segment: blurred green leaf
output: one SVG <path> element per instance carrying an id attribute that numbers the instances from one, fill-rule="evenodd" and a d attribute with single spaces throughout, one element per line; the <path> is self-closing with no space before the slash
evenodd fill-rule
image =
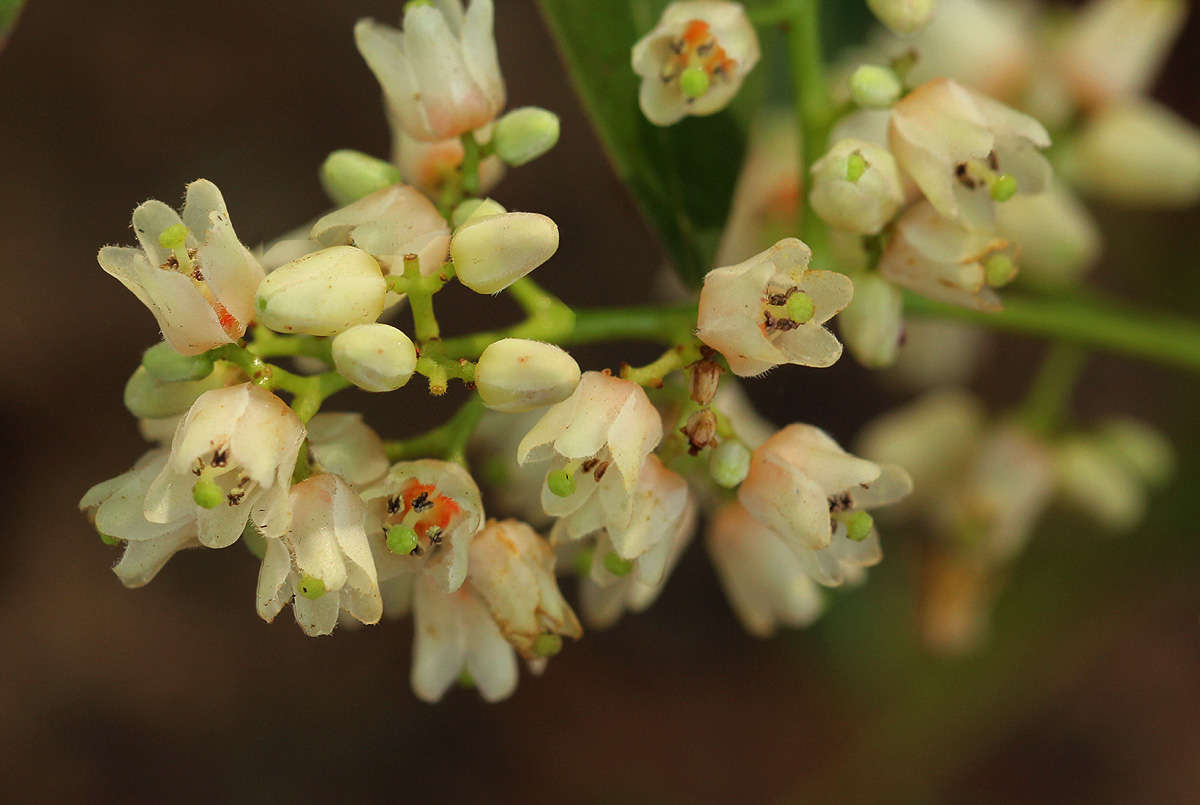
<path id="1" fill-rule="evenodd" d="M 585 107 L 617 173 L 632 192 L 644 216 L 657 231 L 680 276 L 691 286 L 698 286 L 711 265 L 731 205 L 734 188 L 745 153 L 750 118 L 757 105 L 763 70 L 757 67 L 730 107 L 714 116 L 688 118 L 671 127 L 657 127 L 647 121 L 637 105 L 640 80 L 630 65 L 632 45 L 655 25 L 668 0 L 606 0 L 600 12 L 598 4 L 569 0 L 539 0 L 539 4 Z"/>
<path id="2" fill-rule="evenodd" d="M 2 48 L 12 29 L 15 25 L 20 12 L 26 0 L 0 0 L 0 48 Z"/>

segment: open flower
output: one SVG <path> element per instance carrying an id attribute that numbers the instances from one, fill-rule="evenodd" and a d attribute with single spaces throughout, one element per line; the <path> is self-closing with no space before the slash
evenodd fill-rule
<path id="1" fill-rule="evenodd" d="M 411 685 L 417 696 L 427 702 L 437 702 L 452 685 L 466 674 L 486 701 L 495 702 L 508 697 L 515 689 L 518 679 L 518 669 L 514 649 L 504 637 L 488 609 L 469 583 L 448 594 L 428 575 L 416 578 L 413 595 L 414 641 L 411 675 Z"/>
<path id="2" fill-rule="evenodd" d="M 1051 144 L 1045 128 L 1032 118 L 947 79 L 935 79 L 915 89 L 893 108 L 890 120 L 889 141 L 892 152 L 903 171 L 909 175 L 940 214 L 972 228 L 992 228 L 995 204 L 1020 193 L 1041 193 L 1047 186 L 1052 172 L 1049 163 L 1038 150 Z"/>
<path id="3" fill-rule="evenodd" d="M 708 550 L 727 598 L 745 629 L 757 637 L 770 637 L 778 626 L 801 627 L 810 625 L 823 612 L 822 594 L 794 552 L 769 528 L 756 519 L 741 504 L 733 503 L 723 507 L 711 523 L 707 537 Z"/>
<path id="4" fill-rule="evenodd" d="M 641 387 L 635 383 L 598 372 L 586 372 L 569 398 L 551 407 L 526 435 L 518 446 L 517 459 L 520 464 L 551 460 L 551 469 L 542 488 L 542 503 L 546 513 L 556 517 L 569 515 L 583 507 L 595 493 L 610 500 L 610 509 L 620 506 L 632 506 L 631 496 L 645 460 L 662 439 L 662 419 Z"/>
<path id="5" fill-rule="evenodd" d="M 814 211 L 832 227 L 864 234 L 877 234 L 905 201 L 896 161 L 887 150 L 865 140 L 845 139 L 837 142 L 811 169 L 813 180 L 811 200 Z"/>
<path id="6" fill-rule="evenodd" d="M 462 0 L 440 0 L 436 6 L 429 3 L 408 3 L 401 31 L 368 19 L 360 20 L 354 29 L 357 47 L 382 86 L 393 120 L 413 138 L 428 142 L 442 141 L 489 124 L 505 105 L 505 88 L 499 66 L 493 32 L 493 0 L 472 0 L 464 14 Z"/>
<path id="7" fill-rule="evenodd" d="M 189 518 L 198 521 L 198 540 L 207 547 L 224 548 L 238 539 L 249 519 L 269 538 L 281 535 L 288 526 L 288 488 L 305 431 L 299 418 L 278 396 L 250 383 L 245 384 L 209 391 L 199 397 L 181 422 L 173 437 L 169 460 L 149 487 L 144 504 L 145 517 L 149 522 L 167 524 Z"/>
<path id="8" fill-rule="evenodd" d="M 666 8 L 656 27 L 634 45 L 632 52 L 632 68 L 642 79 L 639 101 L 643 113 L 654 124 L 664 126 L 674 124 L 687 115 L 708 115 L 720 111 L 730 102 L 760 57 L 759 43 L 754 29 L 740 3 L 702 0 L 693 2 L 674 2 Z"/>
<path id="9" fill-rule="evenodd" d="M 269 622 L 292 600 L 296 621 L 308 636 L 331 634 L 342 611 L 364 624 L 377 623 L 382 615 L 382 602 L 374 564 L 364 528 L 366 508 L 359 496 L 342 478 L 323 472 L 293 486 L 290 492 L 291 519 L 287 530 L 279 539 L 268 539 L 258 579 L 257 606 L 260 617 Z"/>
<path id="10" fill-rule="evenodd" d="M 422 571 L 431 574 L 445 592 L 452 592 L 461 587 L 467 576 L 470 542 L 482 526 L 484 518 L 481 496 L 475 483 L 463 466 L 430 458 L 393 464 L 384 480 L 362 494 L 369 508 L 368 525 L 380 578 L 386 581 L 401 575 Z"/>
<path id="11" fill-rule="evenodd" d="M 115 277 L 151 310 L 168 343 L 178 352 L 190 356 L 239 339 L 254 318 L 256 288 L 265 275 L 261 265 L 236 237 L 220 192 L 212 182 L 202 179 L 190 183 L 181 214 L 156 199 L 144 202 L 133 213 L 132 224 L 141 248 L 105 246 L 98 254 L 98 262 L 105 271 Z"/>
<path id="12" fill-rule="evenodd" d="M 93 486 L 82 498 L 79 505 L 99 533 L 109 540 L 118 540 L 124 544 L 123 556 L 114 567 L 114 572 L 125 586 L 132 588 L 143 586 L 153 579 L 171 557 L 179 550 L 200 546 L 195 519 L 186 517 L 170 523 L 152 523 L 144 517 L 144 503 L 149 486 L 166 465 L 169 453 L 166 449 L 158 448 L 142 456 L 132 469 L 121 475 Z"/>
<path id="13" fill-rule="evenodd" d="M 757 375 L 783 363 L 820 367 L 831 366 L 841 356 L 842 346 L 835 336 L 822 326 L 851 302 L 854 286 L 849 278 L 837 272 L 808 269 L 812 253 L 808 246 L 794 238 L 787 238 L 765 251 L 737 265 L 715 269 L 706 275 L 699 302 L 697 337 L 706 344 L 722 353 L 728 361 L 733 372 L 741 376 Z"/>
<path id="14" fill-rule="evenodd" d="M 574 613 L 561 595 L 554 574 L 555 554 L 550 545 L 527 525 L 515 520 L 491 521 L 475 538 L 470 547 L 470 583 L 486 604 L 504 636 L 526 660 L 553 655 L 561 646 L 561 635 L 579 639 L 582 630 Z"/>
<path id="15" fill-rule="evenodd" d="M 792 549 L 810 576 L 820 584 L 835 585 L 854 580 L 861 574 L 858 569 L 877 563 L 882 556 L 878 535 L 868 510 L 895 502 L 911 492 L 913 483 L 905 470 L 895 465 L 881 465 L 847 454 L 833 439 L 819 429 L 809 425 L 793 424 L 776 433 L 754 452 L 749 473 L 739 489 L 738 499 L 751 515 L 773 531 Z"/>
<path id="16" fill-rule="evenodd" d="M 1015 249 L 1008 241 L 989 231 L 968 229 L 938 213 L 930 203 L 919 202 L 907 210 L 896 223 L 893 238 L 888 242 L 879 264 L 879 272 L 888 280 L 929 298 L 977 310 L 999 310 L 1003 306 L 994 289 L 1010 282 L 1016 276 Z"/>

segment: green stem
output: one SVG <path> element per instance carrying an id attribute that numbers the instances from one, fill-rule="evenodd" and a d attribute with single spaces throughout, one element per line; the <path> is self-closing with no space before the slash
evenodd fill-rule
<path id="1" fill-rule="evenodd" d="M 268 363 L 249 349 L 235 344 L 229 344 L 208 351 L 213 358 L 232 362 L 240 367 L 254 383 L 266 389 L 285 391 L 293 396 L 291 406 L 303 422 L 309 421 L 329 396 L 351 385 L 349 381 L 336 372 L 329 372 L 308 376 L 297 375 L 273 364 Z"/>
<path id="2" fill-rule="evenodd" d="M 462 177 L 461 184 L 464 195 L 475 196 L 479 189 L 479 180 L 480 148 L 472 131 L 462 134 L 460 139 L 464 149 L 464 156 L 462 164 Z"/>
<path id="3" fill-rule="evenodd" d="M 783 2 L 777 5 L 772 6 L 747 9 L 747 15 L 753 25 L 760 27 L 768 27 L 783 24 L 790 22 L 795 12 L 790 2 Z"/>
<path id="4" fill-rule="evenodd" d="M 1200 324 L 1188 319 L 1121 306 L 1100 299 L 1075 297 L 1046 298 L 1011 294 L 1006 296 L 1004 311 L 984 312 L 957 307 L 908 293 L 905 297 L 905 311 L 912 315 L 964 321 L 1002 331 L 1041 337 L 1157 362 L 1200 372 Z"/>
<path id="5" fill-rule="evenodd" d="M 1078 345 L 1059 342 L 1051 345 L 1040 367 L 1021 410 L 1021 418 L 1030 429 L 1042 435 L 1050 435 L 1058 428 L 1068 407 L 1073 389 L 1087 361 L 1087 351 Z"/>
<path id="6" fill-rule="evenodd" d="M 247 348 L 250 352 L 263 358 L 276 357 L 304 356 L 318 359 L 329 365 L 333 364 L 331 352 L 332 339 L 306 335 L 281 335 L 259 325 L 254 330 Z"/>
<path id="7" fill-rule="evenodd" d="M 404 259 L 402 282 L 388 284 L 390 289 L 407 292 L 414 323 L 414 329 L 418 342 L 437 341 L 440 337 L 440 330 L 433 307 L 433 297 L 441 288 L 444 283 L 438 276 L 423 277 L 420 270 L 420 261 L 416 255 L 407 255 Z"/>
<path id="8" fill-rule="evenodd" d="M 801 225 L 802 239 L 819 254 L 823 254 L 824 229 L 808 202 L 808 189 L 811 165 L 823 154 L 833 118 L 833 104 L 826 81 L 820 35 L 820 0 L 792 0 L 789 33 L 792 78 L 795 95 L 796 126 L 799 138 L 799 170 L 798 185 L 806 202 L 801 207 Z"/>
<path id="9" fill-rule="evenodd" d="M 475 395 L 460 408 L 451 419 L 442 425 L 410 439 L 389 441 L 384 444 L 389 461 L 393 462 L 431 457 L 443 458 L 461 463 L 465 463 L 465 448 L 484 411 L 482 400 Z"/>
<path id="10" fill-rule="evenodd" d="M 621 377 L 642 385 L 661 389 L 665 376 L 700 359 L 699 342 L 693 338 L 690 343 L 677 345 L 663 353 L 658 359 L 642 367 L 633 367 L 626 364 L 622 367 Z"/>

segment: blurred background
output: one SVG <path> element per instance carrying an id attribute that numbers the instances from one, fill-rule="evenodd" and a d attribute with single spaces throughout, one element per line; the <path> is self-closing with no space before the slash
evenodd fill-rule
<path id="1" fill-rule="evenodd" d="M 0 57 L 0 259 L 9 307 L 1 320 L 0 448 L 5 459 L 0 619 L 0 777 L 6 801 L 336 801 L 397 800 L 633 803 L 802 801 L 1139 803 L 1200 802 L 1200 545 L 1197 541 L 1200 387 L 1194 375 L 1102 355 L 1091 362 L 1074 398 L 1080 418 L 1119 412 L 1150 420 L 1170 434 L 1181 458 L 1179 474 L 1135 533 L 1111 540 L 1064 513 L 1051 513 L 999 598 L 991 641 L 972 657 L 939 660 L 921 649 L 915 618 L 920 533 L 885 533 L 886 559 L 863 588 L 834 595 L 830 612 L 813 628 L 764 641 L 747 636 L 730 613 L 700 543 L 694 546 L 653 609 L 568 647 L 540 680 L 526 674 L 514 697 L 491 707 L 463 689 L 434 707 L 419 703 L 408 690 L 411 629 L 407 621 L 310 640 L 285 616 L 265 626 L 253 610 L 257 562 L 241 548 L 183 554 L 145 589 L 127 592 L 107 569 L 116 559 L 75 508 L 88 486 L 125 470 L 144 449 L 120 394 L 143 349 L 158 338 L 153 319 L 93 258 L 100 244 L 130 242 L 129 212 L 146 197 L 179 200 L 186 182 L 204 176 L 220 184 L 243 241 L 260 243 L 303 223 L 327 208 L 315 171 L 328 151 L 348 146 L 384 156 L 389 139 L 377 85 L 355 50 L 350 28 L 359 16 L 397 20 L 399 0 L 211 0 L 207 3 L 32 1 Z M 511 174 L 495 193 L 511 209 L 544 211 L 559 223 L 563 247 L 537 278 L 569 302 L 593 305 L 644 301 L 663 257 L 591 135 L 532 1 L 498 0 L 497 35 L 512 107 L 536 103 L 562 115 L 562 141 L 550 155 Z M 1155 213 L 1100 209 L 1109 251 L 1095 279 L 1114 295 L 1192 315 L 1200 309 L 1200 211 Z M 848 443 L 863 422 L 907 398 L 846 359 L 832 370 L 782 369 L 749 390 L 774 421 L 814 421 Z M 1007 337 L 990 342 L 973 384 L 998 409 L 1020 399 L 1043 345 Z M 384 435 L 401 436 L 434 424 L 454 410 L 410 388 L 381 400 L 345 395 Z M 1193 14 L 1155 94 L 1194 123 L 1200 122 L 1200 15 Z M 503 321 L 515 311 L 455 292 L 443 328 L 452 331 Z M 650 358 L 653 348 L 580 350 L 585 369 Z"/>

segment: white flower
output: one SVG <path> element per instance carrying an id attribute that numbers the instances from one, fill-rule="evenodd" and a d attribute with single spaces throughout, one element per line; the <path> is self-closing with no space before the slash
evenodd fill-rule
<path id="1" fill-rule="evenodd" d="M 508 697 L 515 689 L 519 677 L 515 651 L 505 638 L 483 602 L 468 583 L 453 593 L 447 593 L 429 576 L 416 577 L 413 601 L 414 637 L 411 684 L 416 695 L 424 701 L 436 703 L 465 671 L 486 701 L 495 702 Z"/>
<path id="2" fill-rule="evenodd" d="M 708 550 L 727 598 L 745 629 L 757 637 L 767 637 L 773 634 L 778 626 L 801 627 L 810 625 L 822 613 L 823 601 L 819 590 L 793 551 L 770 529 L 761 523 L 738 503 L 723 506 L 710 525 L 707 540 Z"/>
<path id="3" fill-rule="evenodd" d="M 225 547 L 237 540 L 249 519 L 269 538 L 281 535 L 288 525 L 288 488 L 305 431 L 300 419 L 279 397 L 252 384 L 246 383 L 206 392 L 198 398 L 179 425 L 172 441 L 169 461 L 150 486 L 144 503 L 146 520 L 167 525 L 187 518 L 198 521 L 198 540 L 207 547 Z"/>
<path id="4" fill-rule="evenodd" d="M 470 543 L 483 524 L 484 518 L 481 497 L 477 486 L 465 469 L 458 464 L 432 459 L 423 459 L 394 464 L 384 480 L 362 493 L 368 505 L 368 533 L 372 535 L 372 545 L 380 578 L 386 580 L 420 571 L 431 574 L 445 592 L 457 591 L 467 577 Z"/>
<path id="5" fill-rule="evenodd" d="M 723 109 L 732 99 L 760 56 L 759 43 L 754 29 L 740 3 L 702 0 L 693 2 L 674 2 L 665 9 L 657 26 L 634 45 L 631 58 L 633 69 L 642 79 L 639 101 L 643 113 L 654 124 L 664 126 L 674 124 L 687 115 L 710 115 Z"/>
<path id="6" fill-rule="evenodd" d="M 147 492 L 151 484 L 167 463 L 168 451 L 160 448 L 148 452 L 126 473 L 91 487 L 78 504 L 101 535 L 125 543 L 122 558 L 112 569 L 125 586 L 132 588 L 147 585 L 177 551 L 200 546 L 195 519 L 185 517 L 170 523 L 152 523 L 145 518 L 143 510 Z"/>
<path id="7" fill-rule="evenodd" d="M 1017 270 L 1014 260 L 1015 250 L 1007 240 L 987 231 L 968 229 L 941 215 L 928 202 L 919 202 L 908 209 L 895 224 L 893 237 L 889 241 L 879 262 L 879 273 L 888 280 L 929 298 L 977 310 L 999 310 L 1003 306 L 992 287 L 1000 287 L 1013 279 Z"/>
<path id="8" fill-rule="evenodd" d="M 1121 97 L 1144 93 L 1166 59 L 1170 47 L 1184 26 L 1188 4 L 1179 0 L 1092 0 L 1066 28 L 1065 39 L 1059 53 L 1060 66 L 1077 96 L 1085 106 L 1102 106 Z"/>
<path id="9" fill-rule="evenodd" d="M 515 520 L 489 522 L 473 541 L 470 550 L 470 584 L 484 601 L 506 639 L 528 660 L 556 654 L 561 645 L 560 635 L 579 639 L 582 630 L 575 615 L 559 591 L 554 573 L 555 555 L 550 545 L 527 525 Z"/>
<path id="10" fill-rule="evenodd" d="M 137 296 L 153 313 L 167 341 L 178 352 L 190 356 L 239 339 L 255 316 L 254 294 L 265 273 L 260 265 L 236 237 L 220 192 L 211 181 L 200 179 L 188 185 L 186 200 L 180 214 L 156 199 L 145 202 L 134 211 L 132 221 L 141 249 L 106 246 L 97 255 L 101 267 Z"/>
<path id="11" fill-rule="evenodd" d="M 969 227 L 987 229 L 993 226 L 994 205 L 1019 193 L 1039 193 L 1047 187 L 1051 173 L 1049 162 L 1036 150 L 1050 145 L 1049 135 L 1038 121 L 947 79 L 935 79 L 914 90 L 893 108 L 890 120 L 889 139 L 891 150 L 902 170 L 911 177 L 938 212 Z"/>
<path id="12" fill-rule="evenodd" d="M 580 579 L 580 601 L 585 620 L 592 628 L 605 628 L 615 623 L 625 611 L 642 612 L 651 606 L 661 593 L 672 571 L 690 542 L 696 528 L 697 506 L 689 497 L 680 516 L 665 522 L 669 529 L 664 539 L 658 540 L 652 548 L 631 561 L 621 559 L 608 533 L 602 533 L 588 549 L 592 558 L 587 574 Z M 614 555 L 621 561 L 612 561 Z"/>
<path id="13" fill-rule="evenodd" d="M 381 85 L 396 123 L 415 139 L 430 142 L 445 140 L 489 124 L 505 105 L 505 87 L 500 72 L 493 32 L 493 0 L 472 0 L 465 13 L 460 0 L 439 0 L 436 7 L 427 3 L 407 5 L 401 31 L 365 18 L 354 27 L 357 47 Z"/>
<path id="14" fill-rule="evenodd" d="M 364 488 L 381 479 L 387 471 L 389 466 L 383 442 L 377 433 L 364 422 L 360 414 L 352 413 L 318 413 L 307 424 L 309 457 L 315 471 L 331 473 L 339 476 L 356 488 Z"/>
<path id="15" fill-rule="evenodd" d="M 814 580 L 829 586 L 856 580 L 859 568 L 877 563 L 882 555 L 878 536 L 867 510 L 895 502 L 911 492 L 913 483 L 905 470 L 895 465 L 878 465 L 844 452 L 832 438 L 814 426 L 794 424 L 781 430 L 754 451 L 750 472 L 738 491 L 738 501 L 759 521 L 773 530 L 794 553 Z"/>
<path id="16" fill-rule="evenodd" d="M 520 464 L 552 460 L 551 469 L 542 488 L 541 499 L 546 513 L 558 517 L 569 515 L 584 506 L 595 493 L 621 506 L 632 506 L 631 495 L 645 460 L 662 439 L 662 420 L 640 385 L 599 372 L 586 372 L 570 398 L 551 407 L 526 435 L 518 446 L 517 459 Z"/>
<path id="17" fill-rule="evenodd" d="M 787 238 L 765 251 L 737 265 L 715 269 L 706 275 L 699 302 L 697 337 L 706 344 L 722 353 L 728 361 L 733 372 L 741 376 L 757 375 L 783 363 L 822 367 L 830 366 L 841 356 L 842 348 L 836 337 L 821 326 L 848 305 L 853 295 L 853 285 L 849 278 L 840 273 L 807 269 L 812 254 L 810 248 L 796 238 Z"/>
<path id="18" fill-rule="evenodd" d="M 259 615 L 269 623 L 291 600 L 296 621 L 308 636 L 331 635 L 341 611 L 366 624 L 377 623 L 382 615 L 382 602 L 375 568 L 364 528 L 366 506 L 344 479 L 323 472 L 293 486 L 290 492 L 291 519 L 287 531 L 277 539 L 268 539 L 258 579 L 257 606 Z"/>
<path id="19" fill-rule="evenodd" d="M 887 150 L 864 140 L 845 139 L 837 142 L 811 169 L 813 183 L 810 199 L 814 211 L 832 227 L 862 234 L 877 234 L 903 204 L 904 196 L 896 161 Z"/>

